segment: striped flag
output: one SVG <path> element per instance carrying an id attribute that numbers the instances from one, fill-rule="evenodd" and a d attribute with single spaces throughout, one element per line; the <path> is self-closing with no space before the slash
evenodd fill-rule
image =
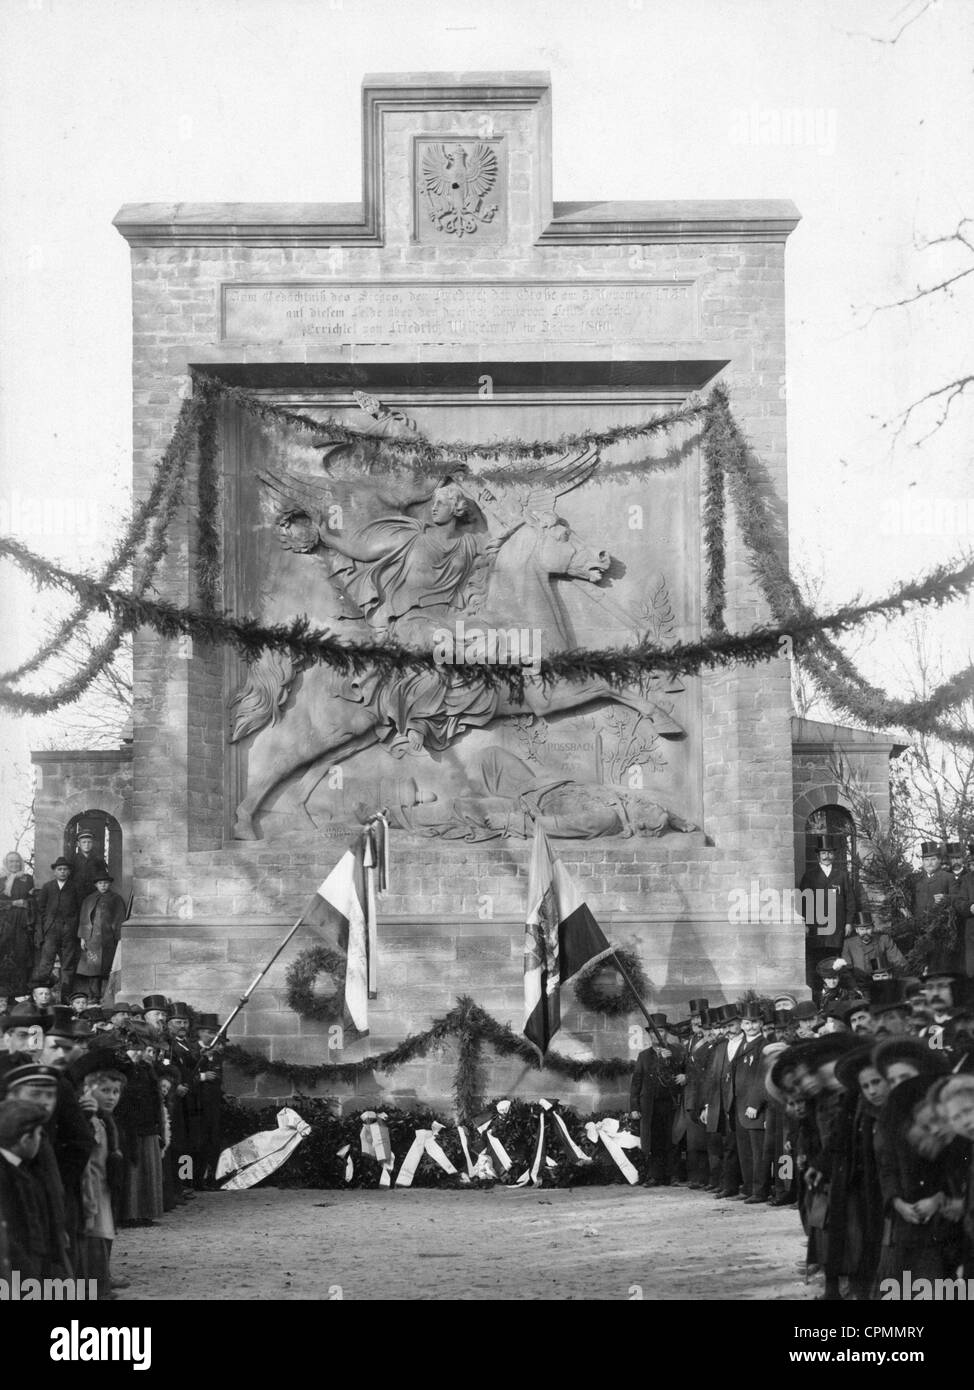
<path id="1" fill-rule="evenodd" d="M 560 989 L 587 965 L 611 955 L 613 950 L 583 899 L 576 884 L 552 849 L 544 831 L 536 823 L 529 879 L 529 894 L 524 953 L 525 1036 L 544 1056 L 560 1023 Z"/>
<path id="2" fill-rule="evenodd" d="M 342 856 L 318 889 L 304 915 L 303 922 L 325 929 L 328 935 L 346 955 L 346 971 L 344 983 L 344 1009 L 347 1020 L 361 1033 L 368 1032 L 368 999 L 375 996 L 374 950 L 375 932 L 375 895 L 376 845 L 368 829 Z"/>

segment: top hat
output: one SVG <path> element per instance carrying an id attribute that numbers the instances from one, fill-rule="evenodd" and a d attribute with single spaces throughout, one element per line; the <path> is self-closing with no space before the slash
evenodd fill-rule
<path id="1" fill-rule="evenodd" d="M 62 1074 L 55 1068 L 35 1062 L 28 1062 L 13 1068 L 0 1077 L 0 1088 L 7 1092 L 14 1087 L 22 1084 L 33 1083 L 49 1084 L 56 1087 Z"/>
<path id="2" fill-rule="evenodd" d="M 73 867 L 70 861 L 65 856 L 61 855 L 56 860 L 51 863 L 51 869 L 54 870 L 60 867 L 66 867 L 70 869 Z"/>
<path id="3" fill-rule="evenodd" d="M 721 1006 L 720 1010 L 722 1023 L 727 1023 L 741 1018 L 741 1008 L 739 1004 L 735 1002 L 730 1002 Z"/>
<path id="4" fill-rule="evenodd" d="M 29 1028 L 42 1025 L 49 1020 L 50 1015 L 39 1012 L 34 1004 L 27 1002 L 15 1005 L 0 1016 L 0 1032 L 21 1028 Z"/>
<path id="5" fill-rule="evenodd" d="M 945 847 L 945 851 L 948 857 L 961 856 L 965 854 L 965 848 L 963 844 L 959 842 L 948 842 Z"/>
<path id="6" fill-rule="evenodd" d="M 764 1011 L 758 1001 L 751 1000 L 744 1005 L 740 1015 L 744 1020 L 763 1023 L 765 1019 Z"/>
<path id="7" fill-rule="evenodd" d="M 45 1033 L 50 1037 L 62 1037 L 71 1038 L 80 1036 L 77 1026 L 80 1020 L 73 1009 L 67 1005 L 55 1005 L 51 1015 L 46 1021 Z M 86 1029 L 84 1035 L 88 1035 Z M 89 1016 L 89 1025 L 91 1020 Z"/>
<path id="8" fill-rule="evenodd" d="M 887 979 L 871 981 L 869 990 L 870 996 L 870 1010 L 874 1013 L 881 1013 L 897 1009 L 909 1009 L 909 1003 L 906 997 L 904 982 L 901 978 L 891 977 Z"/>
<path id="9" fill-rule="evenodd" d="M 164 1012 L 168 1014 L 170 1009 L 169 1001 L 165 996 L 157 994 L 151 994 L 144 997 L 141 1004 L 146 1012 L 155 1010 Z"/>
<path id="10" fill-rule="evenodd" d="M 218 1031 L 220 1026 L 217 1013 L 201 1013 L 197 1015 L 196 1024 L 197 1030 L 202 1029 L 210 1030 L 215 1032 Z"/>
<path id="11" fill-rule="evenodd" d="M 653 1013 L 649 1015 L 649 1020 L 658 1028 L 666 1028 L 668 1025 L 667 1017 L 665 1013 Z"/>
<path id="12" fill-rule="evenodd" d="M 814 849 L 816 853 L 829 852 L 834 852 L 836 848 L 834 837 L 828 834 L 819 834 L 814 837 L 815 841 Z"/>
<path id="13" fill-rule="evenodd" d="M 933 855 L 941 857 L 943 852 L 943 847 L 940 843 L 932 841 L 923 841 L 920 846 L 920 851 L 921 857 L 925 857 Z"/>
<path id="14" fill-rule="evenodd" d="M 179 1019 L 191 1021 L 192 1017 L 191 1012 L 188 1005 L 181 1001 L 176 1001 L 171 1004 L 169 1010 L 169 1015 L 170 1019 Z"/>
<path id="15" fill-rule="evenodd" d="M 705 999 L 691 999 L 688 1004 L 688 1011 L 691 1016 L 696 1015 L 706 1015 L 709 1009 L 709 1002 Z"/>
<path id="16" fill-rule="evenodd" d="M 926 982 L 934 978 L 944 978 L 954 980 L 963 980 L 965 977 L 963 973 L 955 969 L 947 958 L 943 956 L 933 956 L 924 966 L 922 972 L 922 980 Z"/>

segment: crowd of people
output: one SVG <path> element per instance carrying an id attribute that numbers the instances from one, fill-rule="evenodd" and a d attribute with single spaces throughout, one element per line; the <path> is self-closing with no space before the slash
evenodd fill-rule
<path id="1" fill-rule="evenodd" d="M 807 1241 L 807 1273 L 824 1276 L 823 1299 L 903 1297 L 904 1282 L 974 1279 L 974 1179 L 970 1168 L 974 1134 L 974 1012 L 971 980 L 949 957 L 931 961 L 918 979 L 896 966 L 868 973 L 853 963 L 870 933 L 860 926 L 842 954 L 818 962 L 818 1001 L 753 997 L 711 1009 L 705 999 L 691 1000 L 689 1019 L 674 1026 L 661 1014 L 651 1015 L 655 1039 L 638 1057 L 630 1095 L 631 1114 L 639 1119 L 641 1147 L 649 1157 L 648 1187 L 679 1183 L 719 1200 L 797 1209 Z"/>
<path id="2" fill-rule="evenodd" d="M 218 1018 L 155 994 L 137 1001 L 121 995 L 103 1007 L 82 988 L 72 987 L 68 1004 L 57 1003 L 51 985 L 35 985 L 26 999 L 8 1003 L 0 1022 L 0 1279 L 79 1280 L 101 1300 L 113 1299 L 125 1282 L 110 1271 L 111 1246 L 120 1227 L 151 1224 L 213 1184 L 221 1147 L 222 1052 Z"/>

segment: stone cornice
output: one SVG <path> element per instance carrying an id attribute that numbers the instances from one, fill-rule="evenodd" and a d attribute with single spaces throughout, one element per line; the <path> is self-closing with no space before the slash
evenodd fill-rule
<path id="1" fill-rule="evenodd" d="M 316 247 L 384 244 L 377 216 L 367 215 L 363 204 L 190 204 L 153 203 L 124 205 L 113 222 L 131 247 L 215 246 Z M 555 205 L 555 215 L 536 242 L 540 246 L 564 244 L 585 245 L 626 244 L 640 245 L 784 242 L 801 219 L 796 206 L 788 200 L 734 200 L 726 201 L 576 203 Z"/>

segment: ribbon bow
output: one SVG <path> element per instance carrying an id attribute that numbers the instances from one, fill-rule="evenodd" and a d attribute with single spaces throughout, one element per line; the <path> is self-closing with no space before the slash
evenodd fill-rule
<path id="1" fill-rule="evenodd" d="M 638 1181 L 638 1173 L 635 1167 L 622 1151 L 641 1147 L 639 1137 L 631 1132 L 621 1130 L 620 1123 L 616 1118 L 606 1118 L 596 1122 L 588 1122 L 585 1127 L 587 1139 L 594 1145 L 601 1141 L 628 1182 L 634 1186 Z"/>
<path id="2" fill-rule="evenodd" d="M 579 1147 L 572 1138 L 561 1115 L 556 1108 L 556 1104 L 542 1098 L 539 1102 L 539 1125 L 534 1160 L 517 1181 L 516 1186 L 531 1185 L 542 1186 L 542 1163 L 551 1169 L 558 1166 L 547 1154 L 549 1135 L 559 1141 L 571 1159 L 578 1163 L 587 1163 L 592 1161 Z M 548 1124 L 549 1112 L 552 1123 Z"/>
<path id="3" fill-rule="evenodd" d="M 456 1175 L 457 1171 L 436 1139 L 436 1135 L 444 1130 L 444 1126 L 435 1120 L 430 1129 L 421 1128 L 417 1129 L 411 1146 L 402 1163 L 395 1185 L 406 1187 L 411 1186 L 416 1172 L 424 1156 L 429 1155 L 448 1175 Z"/>
<path id="4" fill-rule="evenodd" d="M 510 1100 L 503 1100 L 476 1115 L 469 1123 L 473 1133 L 469 1137 L 466 1126 L 458 1125 L 457 1130 L 467 1166 L 467 1174 L 470 1179 L 478 1178 L 490 1180 L 497 1179 L 491 1154 L 491 1149 L 503 1173 L 510 1172 L 512 1161 L 500 1140 L 491 1131 L 492 1126 L 497 1120 L 505 1118 L 511 1107 Z"/>
<path id="5" fill-rule="evenodd" d="M 361 1113 L 360 1148 L 363 1155 L 374 1158 L 381 1166 L 380 1187 L 391 1187 L 391 1175 L 394 1165 L 394 1156 L 391 1146 L 389 1130 L 386 1122 L 388 1113 L 369 1110 Z"/>

